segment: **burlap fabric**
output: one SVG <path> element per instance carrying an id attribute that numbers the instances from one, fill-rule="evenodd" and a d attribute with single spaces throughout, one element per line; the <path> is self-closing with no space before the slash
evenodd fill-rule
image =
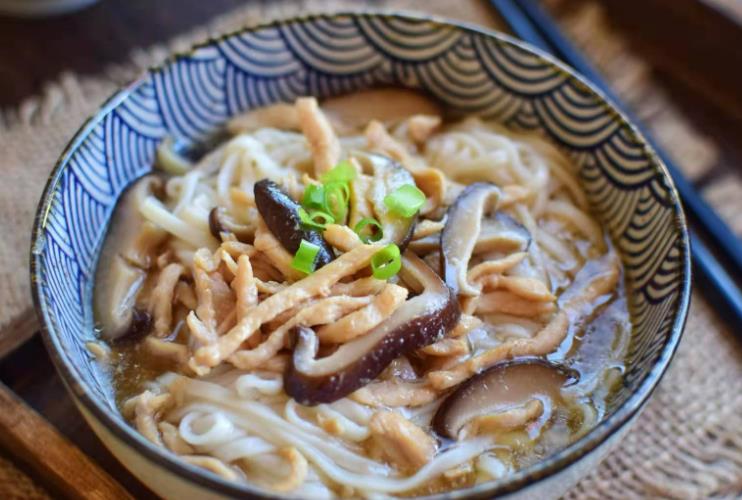
<path id="1" fill-rule="evenodd" d="M 742 345 L 715 315 L 700 293 L 696 293 L 684 339 L 671 369 L 636 426 L 615 452 L 566 496 L 571 499 L 652 497 L 675 498 L 742 497 Z M 26 101 L 14 109 L 0 111 L 0 214 L 0 230 L 3 237 L 0 265 L 0 336 L 33 328 L 27 273 L 29 236 L 34 210 L 46 179 L 60 151 L 78 127 L 116 87 L 130 79 L 145 67 L 159 62 L 171 49 L 181 49 L 211 33 L 300 12 L 338 10 L 363 6 L 350 0 L 310 1 L 295 2 L 283 1 L 252 3 L 168 44 L 133 53 L 129 64 L 109 68 L 103 75 L 81 77 L 67 74 L 47 86 L 42 96 Z M 613 32 L 599 7 L 592 1 L 569 2 L 556 0 L 549 2 L 567 30 L 605 72 L 621 95 L 628 101 L 692 178 L 707 172 L 719 161 L 715 144 L 692 127 L 653 81 L 649 68 L 629 51 L 620 33 Z M 496 27 L 499 23 L 485 3 L 477 0 L 390 0 L 370 3 L 366 6 L 433 13 Z M 737 172 L 711 182 L 705 194 L 735 228 L 742 230 L 742 182 Z M 44 494 L 6 460 L 0 459 L 0 498 L 35 498 Z"/>

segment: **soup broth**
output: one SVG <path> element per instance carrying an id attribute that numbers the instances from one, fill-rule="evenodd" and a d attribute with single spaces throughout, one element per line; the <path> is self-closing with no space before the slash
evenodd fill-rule
<path id="1" fill-rule="evenodd" d="M 102 343 L 93 349 L 107 365 L 121 412 L 148 439 L 188 462 L 227 479 L 302 498 L 416 496 L 462 488 L 504 477 L 544 458 L 584 435 L 604 417 L 613 391 L 620 384 L 630 331 L 620 260 L 601 226 L 593 217 L 570 160 L 539 134 L 520 134 L 474 117 L 451 122 L 434 100 L 408 91 L 384 88 L 317 103 L 312 97 L 255 110 L 230 120 L 228 139 L 194 160 L 168 140 L 159 146 L 155 171 L 130 187 L 116 210 L 99 265 L 94 296 Z"/>

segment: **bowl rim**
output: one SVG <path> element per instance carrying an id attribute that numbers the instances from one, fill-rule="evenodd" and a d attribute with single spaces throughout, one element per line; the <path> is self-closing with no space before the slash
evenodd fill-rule
<path id="1" fill-rule="evenodd" d="M 668 189 L 674 213 L 674 221 L 680 241 L 682 283 L 679 287 L 676 302 L 671 309 L 674 315 L 670 332 L 653 365 L 640 381 L 638 386 L 620 406 L 581 438 L 551 455 L 502 479 L 478 484 L 472 487 L 416 498 L 439 499 L 498 496 L 516 492 L 534 482 L 554 476 L 593 452 L 635 417 L 646 403 L 666 372 L 681 339 L 689 310 L 691 293 L 691 272 L 690 249 L 687 222 L 674 182 L 667 168 L 642 133 L 614 103 L 581 74 L 553 56 L 506 33 L 469 23 L 438 16 L 384 9 L 358 9 L 324 13 L 320 12 L 283 18 L 243 27 L 210 37 L 193 45 L 187 50 L 174 52 L 159 64 L 144 70 L 128 84 L 121 86 L 83 123 L 61 153 L 48 179 L 36 211 L 31 238 L 30 255 L 30 278 L 34 307 L 42 322 L 41 332 L 46 349 L 65 385 L 75 401 L 96 418 L 108 431 L 143 458 L 192 483 L 217 493 L 232 497 L 250 495 L 256 498 L 275 499 L 288 498 L 247 484 L 232 482 L 178 459 L 175 455 L 151 443 L 95 396 L 71 365 L 65 359 L 57 331 L 58 327 L 49 313 L 39 273 L 43 251 L 47 221 L 61 177 L 74 154 L 96 126 L 113 110 L 150 77 L 180 59 L 191 56 L 195 51 L 235 36 L 289 24 L 299 24 L 321 19 L 331 20 L 341 18 L 378 18 L 428 22 L 439 28 L 455 30 L 487 37 L 502 45 L 513 46 L 535 55 L 549 64 L 572 82 L 596 95 L 605 111 L 632 135 L 656 172 L 660 174 Z"/>

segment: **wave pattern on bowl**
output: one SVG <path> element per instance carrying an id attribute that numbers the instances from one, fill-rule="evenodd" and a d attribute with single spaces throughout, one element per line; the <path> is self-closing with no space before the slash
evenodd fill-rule
<path id="1" fill-rule="evenodd" d="M 211 132 L 235 113 L 279 101 L 290 101 L 301 95 L 329 96 L 377 85 L 399 85 L 426 90 L 459 114 L 476 113 L 518 129 L 540 129 L 569 153 L 595 212 L 610 232 L 623 257 L 635 331 L 629 353 L 624 387 L 614 403 L 617 408 L 649 373 L 659 356 L 665 354 L 678 320 L 677 307 L 687 281 L 684 233 L 677 201 L 656 160 L 636 134 L 601 98 L 567 71 L 502 37 L 428 20 L 365 15 L 333 15 L 279 23 L 231 35 L 209 43 L 152 72 L 112 98 L 101 113 L 78 135 L 57 167 L 58 181 L 50 186 L 48 211 L 42 207 L 37 257 L 40 303 L 54 334 L 51 338 L 65 354 L 67 364 L 103 399 L 113 405 L 109 392 L 94 375 L 95 369 L 82 344 L 94 335 L 90 297 L 97 252 L 117 197 L 130 182 L 150 170 L 157 144 L 166 134 L 193 141 Z"/>

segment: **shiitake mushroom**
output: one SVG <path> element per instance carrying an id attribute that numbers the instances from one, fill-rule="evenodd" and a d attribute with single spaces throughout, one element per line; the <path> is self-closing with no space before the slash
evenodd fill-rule
<path id="1" fill-rule="evenodd" d="M 359 162 L 365 172 L 373 177 L 373 183 L 367 197 L 372 205 L 373 211 L 382 228 L 384 241 L 395 243 L 403 253 L 413 235 L 418 216 L 404 217 L 396 214 L 387 207 L 384 201 L 385 197 L 405 185 L 415 185 L 414 179 L 410 173 L 394 160 L 384 155 L 362 152 L 358 152 L 353 155 Z M 353 196 L 351 196 L 351 220 L 354 220 L 353 214 L 355 209 Z"/>
<path id="2" fill-rule="evenodd" d="M 455 296 L 432 269 L 412 252 L 406 252 L 402 257 L 402 269 L 400 273 L 405 282 L 414 283 L 422 292 L 408 300 L 386 320 L 366 334 L 339 347 L 336 351 L 322 358 L 316 358 L 319 346 L 318 338 L 311 328 L 297 328 L 296 343 L 291 361 L 284 377 L 284 387 L 287 393 L 301 404 L 312 405 L 336 401 L 375 379 L 394 359 L 437 341 L 456 325 L 460 316 L 460 308 Z"/>
<path id="3" fill-rule="evenodd" d="M 335 256 L 331 247 L 319 232 L 311 229 L 307 229 L 302 226 L 299 214 L 300 205 L 294 200 L 276 183 L 268 179 L 264 179 L 254 184 L 254 193 L 256 206 L 267 227 L 286 250 L 293 255 L 298 251 L 302 239 L 319 247 L 319 251 L 315 259 L 315 268 L 320 268 L 333 260 Z"/>
<path id="4" fill-rule="evenodd" d="M 448 210 L 446 223 L 441 233 L 440 247 L 441 245 L 440 259 L 441 273 L 447 285 L 451 287 L 456 293 L 464 295 L 478 295 L 478 290 L 468 283 L 467 276 L 468 264 L 480 233 L 483 219 L 488 212 L 496 208 L 501 192 L 495 184 L 480 182 L 470 185 L 462 191 Z"/>
<path id="5" fill-rule="evenodd" d="M 127 337 L 139 336 L 151 328 L 151 320 L 148 313 L 136 308 L 136 299 L 145 281 L 148 269 L 151 265 L 156 247 L 165 239 L 166 233 L 145 220 L 138 209 L 145 197 L 152 195 L 161 187 L 161 181 L 156 175 L 148 175 L 137 181 L 124 193 L 112 217 L 111 228 L 106 240 L 108 243 L 104 248 L 97 266 L 94 305 L 103 336 L 112 340 Z"/>
<path id="6" fill-rule="evenodd" d="M 440 237 L 440 271 L 446 283 L 460 295 L 469 296 L 477 295 L 479 291 L 467 281 L 467 273 L 469 262 L 474 252 L 498 252 L 507 253 L 527 250 L 531 241 L 531 236 L 527 229 L 510 216 L 496 210 L 500 195 L 500 190 L 495 184 L 479 182 L 470 185 L 462 191 L 448 210 L 446 221 Z"/>
<path id="7" fill-rule="evenodd" d="M 562 365 L 556 364 L 541 358 L 529 357 L 501 362 L 471 378 L 457 387 L 443 402 L 432 419 L 431 426 L 441 436 L 455 440 L 462 428 L 469 422 L 476 417 L 503 411 L 519 406 L 539 397 L 548 397 L 553 401 L 559 399 L 561 389 L 579 380 L 579 373 Z"/>

